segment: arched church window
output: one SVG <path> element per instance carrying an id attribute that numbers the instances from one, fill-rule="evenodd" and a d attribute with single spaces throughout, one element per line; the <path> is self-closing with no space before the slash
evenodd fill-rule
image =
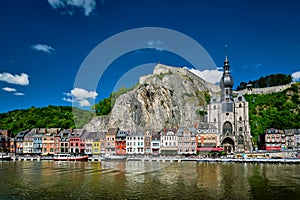
<path id="1" fill-rule="evenodd" d="M 216 122 L 216 118 L 214 118 L 214 122 Z"/>
<path id="2" fill-rule="evenodd" d="M 242 135 L 239 135 L 238 140 L 238 144 L 244 144 L 244 139 Z"/>
<path id="3" fill-rule="evenodd" d="M 232 124 L 231 123 L 227 121 L 227 122 L 224 123 L 223 128 L 223 134 L 226 135 L 232 135 Z"/>
<path id="4" fill-rule="evenodd" d="M 240 108 L 242 108 L 242 104 L 240 102 L 239 107 Z"/>
<path id="5" fill-rule="evenodd" d="M 239 131 L 242 131 L 244 129 L 241 127 L 239 127 Z"/>
<path id="6" fill-rule="evenodd" d="M 216 109 L 216 105 L 215 104 L 213 108 Z"/>
<path id="7" fill-rule="evenodd" d="M 242 117 L 240 115 L 239 120 L 240 121 L 242 121 Z"/>

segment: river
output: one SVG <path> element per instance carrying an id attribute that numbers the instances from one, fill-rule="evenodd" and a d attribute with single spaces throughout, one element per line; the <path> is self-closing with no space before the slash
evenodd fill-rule
<path id="1" fill-rule="evenodd" d="M 118 162 L 114 161 L 108 162 L 63 162 L 43 161 L 39 162 L 35 161 L 13 161 L 9 162 L 0 162 L 0 199 L 266 199 L 300 199 L 300 165 L 272 164 L 250 164 L 228 163 L 208 163 L 186 162 L 177 163 L 161 162 L 144 162 L 138 161 Z"/>

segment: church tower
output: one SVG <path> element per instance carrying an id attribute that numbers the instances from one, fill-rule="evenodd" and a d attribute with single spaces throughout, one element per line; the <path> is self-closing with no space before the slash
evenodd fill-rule
<path id="1" fill-rule="evenodd" d="M 226 152 L 248 152 L 252 150 L 252 139 L 250 131 L 249 120 L 248 107 L 248 103 L 242 95 L 233 96 L 232 87 L 233 89 L 234 82 L 230 72 L 230 67 L 228 58 L 226 55 L 224 62 L 223 70 L 223 74 L 220 81 L 220 85 L 221 93 L 220 98 L 212 97 L 210 104 L 208 106 L 208 122 L 216 126 L 219 134 L 218 141 L 218 146 L 222 146 Z"/>
<path id="2" fill-rule="evenodd" d="M 233 100 L 232 92 L 232 88 L 234 84 L 234 82 L 232 76 L 230 74 L 230 67 L 228 59 L 228 58 L 226 55 L 224 62 L 223 71 L 223 75 L 220 81 L 221 92 L 221 102 L 229 102 Z"/>

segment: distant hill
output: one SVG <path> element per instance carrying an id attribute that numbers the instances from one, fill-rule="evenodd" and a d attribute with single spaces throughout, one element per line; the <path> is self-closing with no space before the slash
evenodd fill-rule
<path id="1" fill-rule="evenodd" d="M 290 83 L 292 82 L 292 77 L 291 75 L 283 74 L 273 74 L 267 76 L 261 77 L 257 80 L 250 81 L 246 82 L 241 82 L 237 88 L 236 90 L 239 91 L 245 89 L 248 84 L 251 84 L 253 88 L 263 88 L 276 86 L 289 84 Z"/>
<path id="2" fill-rule="evenodd" d="M 283 91 L 269 94 L 248 94 L 244 95 L 246 99 L 249 103 L 249 116 L 252 135 L 254 136 L 254 141 L 256 141 L 259 134 L 263 133 L 266 129 L 270 128 L 283 129 L 289 129 L 300 128 L 300 83 L 294 83 L 288 88 Z"/>
<path id="3" fill-rule="evenodd" d="M 37 107 L 32 107 L 28 109 L 16 110 L 5 113 L 0 113 L 0 129 L 9 130 L 15 134 L 23 130 L 34 128 L 81 128 L 88 122 L 93 118 L 94 114 L 93 112 L 88 111 L 77 108 L 73 108 L 70 106 L 46 106 L 48 107 L 35 108 Z"/>

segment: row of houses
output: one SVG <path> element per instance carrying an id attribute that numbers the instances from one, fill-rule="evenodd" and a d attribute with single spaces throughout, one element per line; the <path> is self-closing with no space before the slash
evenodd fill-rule
<path id="1" fill-rule="evenodd" d="M 30 130 L 26 130 L 19 133 L 13 138 L 7 139 L 6 152 L 18 155 L 50 155 L 64 153 L 94 155 L 135 155 L 139 154 L 148 155 L 178 155 L 186 154 L 190 155 L 195 154 L 200 151 L 220 151 L 223 149 L 216 147 L 217 141 L 217 128 L 212 128 L 209 124 L 205 123 L 198 128 L 192 127 L 171 128 L 158 131 L 147 129 L 139 131 L 124 130 L 117 128 L 111 128 L 106 131 L 98 132 L 91 132 L 81 129 L 65 129 L 63 130 L 59 128 L 38 128 Z"/>
<path id="2" fill-rule="evenodd" d="M 39 128 L 23 131 L 19 133 L 14 137 L 8 131 L 0 130 L 0 151 L 17 155 L 50 155 L 64 153 L 94 155 L 136 155 L 140 154 L 145 155 L 192 155 L 201 152 L 216 152 L 223 151 L 223 148 L 217 146 L 219 134 L 217 128 L 207 123 L 203 123 L 196 127 L 191 127 L 171 128 L 158 131 L 150 129 L 138 131 L 123 130 L 118 128 L 110 128 L 109 130 L 100 132 L 91 132 L 81 129 Z M 300 129 L 279 130 L 271 128 L 266 130 L 258 139 L 258 147 L 262 150 L 287 150 L 285 149 L 297 150 L 300 146 Z"/>
<path id="3" fill-rule="evenodd" d="M 300 146 L 300 129 L 291 129 L 283 130 L 271 128 L 267 129 L 263 134 L 262 133 L 258 139 L 258 143 L 259 149 L 271 151 L 272 150 L 278 151 L 279 150 L 299 150 Z"/>

